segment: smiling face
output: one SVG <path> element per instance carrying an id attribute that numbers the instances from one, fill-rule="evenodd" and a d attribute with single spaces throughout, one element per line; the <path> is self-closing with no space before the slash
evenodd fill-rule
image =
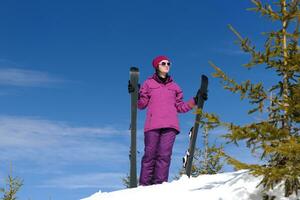
<path id="1" fill-rule="evenodd" d="M 159 62 L 158 67 L 158 71 L 163 75 L 165 75 L 169 72 L 170 68 L 170 62 L 167 60 L 161 60 L 163 61 Z"/>

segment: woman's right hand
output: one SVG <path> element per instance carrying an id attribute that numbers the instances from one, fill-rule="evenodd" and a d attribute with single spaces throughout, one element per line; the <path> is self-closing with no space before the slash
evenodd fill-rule
<path id="1" fill-rule="evenodd" d="M 129 79 L 128 84 L 128 93 L 131 93 L 135 91 L 135 90 L 133 86 L 130 81 Z"/>
<path id="2" fill-rule="evenodd" d="M 135 91 L 135 89 L 133 85 L 131 83 L 129 79 L 128 84 L 128 93 L 131 93 Z M 138 84 L 138 91 L 140 88 L 140 84 Z"/>

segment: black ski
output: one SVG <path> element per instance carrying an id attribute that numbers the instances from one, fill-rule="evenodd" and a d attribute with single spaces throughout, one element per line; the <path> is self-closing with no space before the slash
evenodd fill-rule
<path id="1" fill-rule="evenodd" d="M 191 173 L 192 166 L 195 148 L 199 126 L 199 122 L 201 118 L 201 114 L 197 112 L 194 125 L 191 129 L 189 135 L 190 139 L 188 151 L 187 151 L 185 156 L 183 159 L 183 165 L 185 169 L 185 171 L 188 177 L 190 177 Z M 205 99 L 203 98 L 203 94 L 207 94 L 208 83 L 208 79 L 207 76 L 203 75 L 202 74 L 201 81 L 200 92 L 198 95 L 197 110 L 200 109 L 202 110 L 203 108 Z"/>
<path id="2" fill-rule="evenodd" d="M 136 149 L 136 144 L 137 118 L 137 109 L 138 93 L 139 87 L 138 89 L 139 69 L 135 67 L 131 67 L 130 70 L 130 82 L 135 90 L 131 93 L 131 125 L 130 123 L 131 137 L 130 156 L 130 188 L 138 187 L 137 186 L 137 173 L 136 154 L 137 150 Z"/>

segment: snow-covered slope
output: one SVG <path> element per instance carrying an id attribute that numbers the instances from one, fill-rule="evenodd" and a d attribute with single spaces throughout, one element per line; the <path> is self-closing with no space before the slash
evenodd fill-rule
<path id="1" fill-rule="evenodd" d="M 186 200 L 255 200 L 262 200 L 260 193 L 262 188 L 257 186 L 261 179 L 261 177 L 255 177 L 249 174 L 247 170 L 241 170 L 234 172 L 224 173 L 213 175 L 202 175 L 196 178 L 189 178 L 186 176 L 181 177 L 179 180 L 152 186 L 142 186 L 132 189 L 126 189 L 107 193 L 103 193 L 100 191 L 89 197 L 81 200 L 153 200 L 157 199 Z M 288 198 L 284 198 L 282 187 L 279 185 L 270 193 L 277 196 L 276 200 L 300 200 L 300 197 L 292 196 Z"/>

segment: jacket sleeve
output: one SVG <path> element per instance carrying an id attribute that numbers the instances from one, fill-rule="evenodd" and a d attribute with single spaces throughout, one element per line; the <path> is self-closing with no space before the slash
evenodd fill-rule
<path id="1" fill-rule="evenodd" d="M 176 102 L 175 107 L 176 105 L 177 112 L 182 113 L 188 112 L 189 111 L 195 106 L 195 102 L 193 98 L 186 102 L 183 101 L 183 92 L 180 88 L 177 90 L 176 97 Z"/>
<path id="2" fill-rule="evenodd" d="M 139 91 L 138 106 L 139 109 L 145 109 L 147 107 L 150 97 L 149 91 L 149 87 L 147 83 L 145 82 L 141 87 Z"/>

